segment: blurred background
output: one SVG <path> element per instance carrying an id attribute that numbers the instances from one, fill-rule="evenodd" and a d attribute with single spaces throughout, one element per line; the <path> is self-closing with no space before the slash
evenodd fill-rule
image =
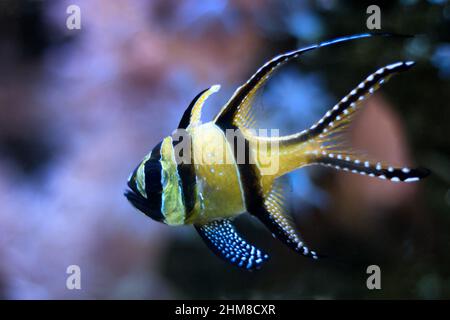
<path id="1" fill-rule="evenodd" d="M 258 272 L 249 273 L 234 268 L 212 255 L 192 227 L 171 228 L 155 222 L 133 209 L 123 195 L 128 175 L 147 152 L 174 129 L 192 98 L 202 89 L 219 82 L 223 89 L 208 100 L 202 120 L 210 120 L 240 84 L 246 81 L 262 63 L 278 53 L 339 36 L 368 31 L 366 8 L 375 1 L 274 1 L 214 0 L 210 1 L 140 0 L 108 0 L 32 1 L 0 0 L 0 297 L 6 299 L 97 299 L 245 298 L 252 299 L 418 298 L 423 299 L 450 298 L 450 152 L 449 148 L 450 54 L 450 3 L 443 0 L 380 1 L 382 30 L 417 35 L 409 39 L 367 39 L 310 52 L 282 69 L 269 82 L 255 102 L 262 128 L 280 128 L 282 134 L 297 132 L 309 126 L 369 74 L 385 64 L 407 59 L 418 61 L 416 68 L 393 79 L 369 100 L 349 133 L 352 143 L 375 158 L 405 165 L 421 164 L 434 172 L 423 182 L 402 185 L 318 167 L 299 170 L 289 177 L 291 213 L 308 246 L 328 257 L 316 262 L 298 256 L 273 238 L 259 223 L 247 217 L 238 218 L 238 227 L 250 240 L 271 254 L 271 260 Z M 81 266 L 81 290 L 66 290 L 66 267 L 73 264 Z M 373 264 L 381 266 L 381 290 L 366 289 L 366 267 Z M 66 29 L 67 7 L 73 3 L 81 8 L 81 30 Z"/>

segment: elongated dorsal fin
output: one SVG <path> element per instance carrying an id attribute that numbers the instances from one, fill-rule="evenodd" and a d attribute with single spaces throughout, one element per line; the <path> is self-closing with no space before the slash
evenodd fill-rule
<path id="1" fill-rule="evenodd" d="M 223 128 L 227 128 L 235 126 L 239 127 L 243 126 L 242 121 L 246 121 L 246 115 L 250 114 L 251 103 L 249 103 L 260 87 L 270 78 L 271 74 L 281 66 L 293 59 L 297 58 L 302 54 L 309 51 L 343 42 L 375 36 L 397 36 L 392 34 L 386 33 L 374 34 L 366 33 L 364 34 L 360 34 L 338 38 L 333 40 L 324 42 L 299 49 L 279 55 L 267 62 L 244 84 L 238 88 L 230 99 L 221 110 L 214 120 L 216 124 Z"/>
<path id="2" fill-rule="evenodd" d="M 220 89 L 220 85 L 214 85 L 209 88 L 204 90 L 197 95 L 192 101 L 188 107 L 185 111 L 182 117 L 178 126 L 178 129 L 186 129 L 190 127 L 194 127 L 200 123 L 201 115 L 201 111 L 205 101 L 208 97 L 214 93 L 218 92 Z"/>

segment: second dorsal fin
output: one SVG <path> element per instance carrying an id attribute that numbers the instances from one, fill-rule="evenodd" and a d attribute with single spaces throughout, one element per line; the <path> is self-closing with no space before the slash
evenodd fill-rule
<path id="1" fill-rule="evenodd" d="M 336 44 L 354 40 L 376 36 L 398 36 L 390 33 L 366 33 L 337 38 L 333 40 L 323 42 L 303 48 L 288 52 L 277 56 L 267 62 L 244 84 L 238 88 L 216 117 L 214 121 L 218 126 L 225 129 L 235 127 L 248 127 L 248 122 L 251 121 L 251 100 L 258 91 L 277 69 L 288 62 L 301 56 L 302 54 L 312 50 L 325 47 Z"/>

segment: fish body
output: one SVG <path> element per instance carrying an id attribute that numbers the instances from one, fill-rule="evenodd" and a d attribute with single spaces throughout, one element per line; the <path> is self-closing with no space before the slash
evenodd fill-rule
<path id="1" fill-rule="evenodd" d="M 134 206 L 153 219 L 172 226 L 193 225 L 209 247 L 220 257 L 237 266 L 249 270 L 257 269 L 268 259 L 268 255 L 243 239 L 233 226 L 233 218 L 246 212 L 258 218 L 274 236 L 299 254 L 315 259 L 319 256 L 304 244 L 284 208 L 284 190 L 278 179 L 289 172 L 308 165 L 323 165 L 346 171 L 397 182 L 414 182 L 428 175 L 429 171 L 423 168 L 397 168 L 385 163 L 372 160 L 353 150 L 347 145 L 344 134 L 365 99 L 372 94 L 393 75 L 407 70 L 415 64 L 410 61 L 393 63 L 379 69 L 370 75 L 307 130 L 288 136 L 269 136 L 256 132 L 251 100 L 278 67 L 308 51 L 346 41 L 370 37 L 370 33 L 337 39 L 279 55 L 265 64 L 244 84 L 238 88 L 213 121 L 205 123 L 200 121 L 203 104 L 210 95 L 218 91 L 220 87 L 215 85 L 203 91 L 196 96 L 184 113 L 176 131 L 154 147 L 133 172 L 128 181 L 129 190 L 124 194 Z"/>
<path id="2" fill-rule="evenodd" d="M 212 122 L 209 122 L 194 129 L 192 135 L 192 142 L 194 157 L 193 163 L 194 163 L 197 180 L 198 195 L 197 199 L 198 205 L 187 223 L 193 224 L 206 223 L 216 219 L 227 218 L 232 218 L 244 212 L 245 212 L 245 203 L 242 192 L 238 169 L 234 162 L 233 151 L 227 141 L 223 131 Z"/>

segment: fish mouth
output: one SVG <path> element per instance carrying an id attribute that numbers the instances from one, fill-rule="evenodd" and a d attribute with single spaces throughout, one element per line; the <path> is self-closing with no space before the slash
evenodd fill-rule
<path id="1" fill-rule="evenodd" d="M 135 192 L 135 191 L 131 189 L 127 189 L 126 191 L 125 189 L 124 195 L 127 199 L 134 207 L 142 212 L 147 215 L 149 215 L 148 211 L 149 209 L 144 197 L 143 197 Z"/>
<path id="2" fill-rule="evenodd" d="M 159 210 L 153 210 L 149 204 L 149 201 L 140 194 L 135 191 L 132 189 L 126 189 L 124 193 L 124 195 L 127 199 L 133 206 L 134 207 L 143 213 L 147 216 L 156 221 L 162 222 L 164 218 L 162 214 L 157 211 Z"/>

